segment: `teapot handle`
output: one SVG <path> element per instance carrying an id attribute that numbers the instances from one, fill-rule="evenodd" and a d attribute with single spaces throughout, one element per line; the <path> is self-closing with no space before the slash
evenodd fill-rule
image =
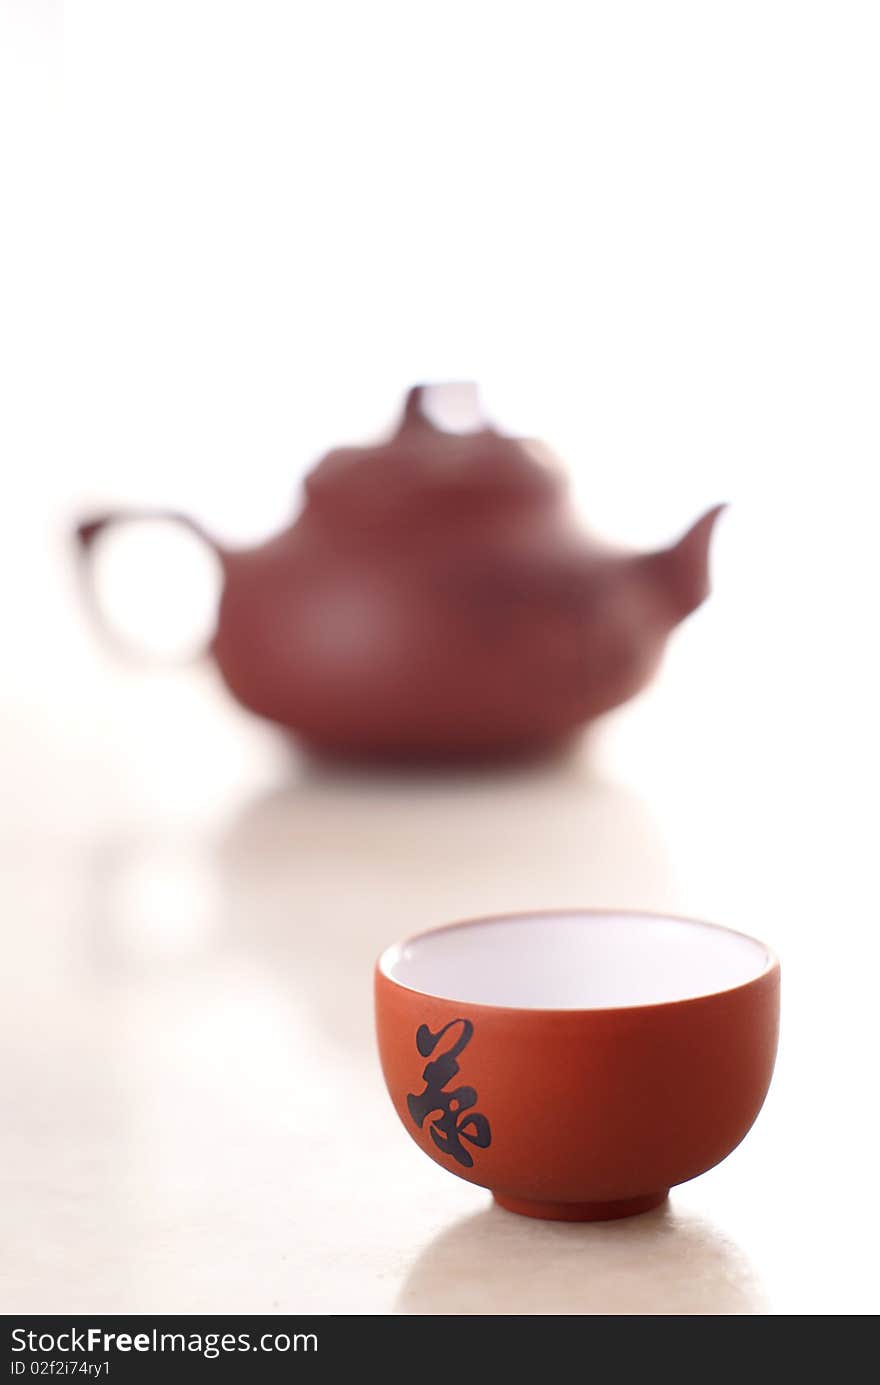
<path id="1" fill-rule="evenodd" d="M 113 630 L 102 608 L 96 585 L 93 560 L 95 542 L 108 528 L 120 524 L 154 521 L 178 524 L 196 536 L 222 561 L 223 553 L 219 546 L 197 521 L 178 511 L 163 509 L 134 509 L 122 508 L 94 515 L 77 523 L 74 533 L 77 550 L 79 583 L 86 610 L 100 637 L 118 653 L 128 658 L 138 655 L 148 661 L 150 656 L 143 653 Z"/>

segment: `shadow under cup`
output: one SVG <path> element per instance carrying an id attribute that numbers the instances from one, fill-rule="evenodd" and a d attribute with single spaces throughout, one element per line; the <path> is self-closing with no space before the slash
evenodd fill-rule
<path id="1" fill-rule="evenodd" d="M 779 1008 L 779 963 L 764 943 L 712 924 L 650 914 L 581 911 L 527 914 L 476 920 L 425 933 L 385 950 L 377 964 L 375 978 L 377 1034 L 385 1080 L 399 1117 L 415 1142 L 444 1169 L 490 1190 L 502 1207 L 531 1216 L 567 1220 L 604 1220 L 644 1212 L 662 1203 L 670 1188 L 714 1167 L 742 1141 L 765 1099 L 775 1062 Z"/>

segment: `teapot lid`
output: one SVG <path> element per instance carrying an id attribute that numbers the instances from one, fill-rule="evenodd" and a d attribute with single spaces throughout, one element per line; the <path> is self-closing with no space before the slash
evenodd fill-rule
<path id="1" fill-rule="evenodd" d="M 561 471 L 540 443 L 507 436 L 486 425 L 469 432 L 453 432 L 437 425 L 425 411 L 426 395 L 432 387 L 418 384 L 408 391 L 398 428 L 388 440 L 375 446 L 339 448 L 328 453 L 305 479 L 307 508 L 343 514 L 352 520 L 430 511 L 433 519 L 445 511 L 458 514 L 497 509 L 506 511 L 511 504 L 537 504 L 558 497 L 565 486 Z M 468 385 L 471 401 L 476 404 L 476 386 Z"/>

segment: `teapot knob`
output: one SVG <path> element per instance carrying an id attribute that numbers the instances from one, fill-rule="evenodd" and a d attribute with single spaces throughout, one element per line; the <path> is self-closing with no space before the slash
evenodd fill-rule
<path id="1" fill-rule="evenodd" d="M 400 430 L 415 427 L 427 428 L 437 432 L 470 433 L 485 430 L 486 424 L 478 387 L 474 381 L 453 381 L 447 382 L 415 385 L 406 394 Z"/>

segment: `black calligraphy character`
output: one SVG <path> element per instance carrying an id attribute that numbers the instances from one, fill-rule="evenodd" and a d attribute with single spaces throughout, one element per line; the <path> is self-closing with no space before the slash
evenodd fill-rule
<path id="1" fill-rule="evenodd" d="M 458 1057 L 471 1040 L 473 1033 L 473 1024 L 464 1018 L 448 1022 L 435 1034 L 423 1023 L 416 1032 L 416 1046 L 422 1057 L 430 1056 L 446 1033 L 456 1025 L 461 1025 L 461 1031 L 456 1041 L 425 1067 L 422 1076 L 426 1084 L 423 1093 L 408 1095 L 408 1107 L 412 1118 L 419 1128 L 423 1127 L 425 1119 L 435 1111 L 441 1114 L 431 1122 L 430 1136 L 441 1151 L 450 1155 L 465 1167 L 473 1167 L 473 1157 L 463 1144 L 462 1139 L 483 1150 L 491 1144 L 490 1125 L 485 1115 L 471 1111 L 477 1100 L 476 1090 L 470 1086 L 462 1086 L 445 1092 L 446 1084 L 459 1073 Z"/>

